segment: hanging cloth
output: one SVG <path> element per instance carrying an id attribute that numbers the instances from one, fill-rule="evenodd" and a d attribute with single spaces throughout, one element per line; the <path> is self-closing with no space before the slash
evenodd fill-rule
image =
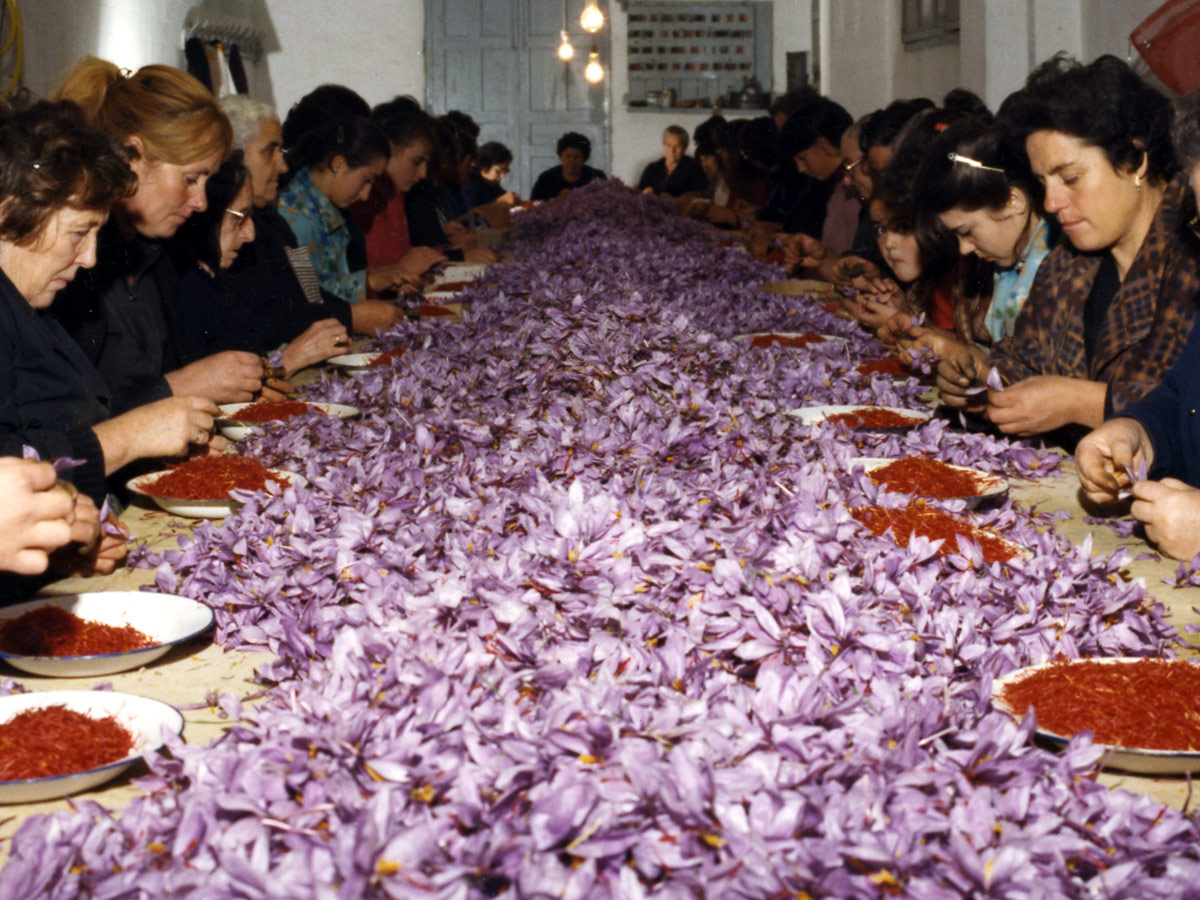
<path id="1" fill-rule="evenodd" d="M 191 37 L 185 41 L 184 48 L 187 70 L 191 75 L 199 80 L 211 92 L 213 88 L 210 68 L 205 46 L 199 38 Z"/>
<path id="2" fill-rule="evenodd" d="M 232 84 L 237 94 L 248 95 L 250 91 L 245 68 L 239 46 L 235 44 L 229 48 L 227 59 L 229 70 L 232 77 Z"/>

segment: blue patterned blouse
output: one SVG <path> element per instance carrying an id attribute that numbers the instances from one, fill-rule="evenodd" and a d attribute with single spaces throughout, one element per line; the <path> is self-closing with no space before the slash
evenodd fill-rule
<path id="1" fill-rule="evenodd" d="M 1031 236 L 1022 258 L 1009 268 L 996 268 L 994 276 L 993 299 L 983 321 L 994 342 L 1013 334 L 1013 325 L 1030 292 L 1037 269 L 1052 248 L 1050 241 L 1050 226 L 1047 219 L 1042 218 Z"/>
<path id="2" fill-rule="evenodd" d="M 366 270 L 350 272 L 347 257 L 347 250 L 351 234 L 341 213 L 312 181 L 308 167 L 297 172 L 280 195 L 279 211 L 295 233 L 300 247 L 308 247 L 321 288 L 351 303 L 356 303 L 366 297 Z"/>

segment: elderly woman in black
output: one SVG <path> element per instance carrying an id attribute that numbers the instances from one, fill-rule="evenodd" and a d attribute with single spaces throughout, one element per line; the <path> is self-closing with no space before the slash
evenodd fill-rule
<path id="1" fill-rule="evenodd" d="M 345 327 L 336 319 L 322 319 L 307 326 L 288 319 L 287 311 L 267 297 L 248 289 L 246 282 L 230 276 L 232 266 L 256 239 L 254 182 L 239 150 L 206 182 L 207 209 L 192 215 L 178 230 L 171 242 L 171 254 L 177 268 L 180 291 L 163 301 L 167 330 L 176 355 L 185 364 L 223 350 L 241 350 L 265 356 L 284 344 L 278 362 L 287 378 L 306 367 L 348 350 L 350 341 Z"/>
<path id="2" fill-rule="evenodd" d="M 88 129 L 75 104 L 40 102 L 21 112 L 0 114 L 0 455 L 21 456 L 25 445 L 36 449 L 43 459 L 69 457 L 82 462 L 62 475 L 99 504 L 106 494 L 106 477 L 139 458 L 185 454 L 190 444 L 205 444 L 210 440 L 216 406 L 200 397 L 172 397 L 141 406 L 112 418 L 108 386 L 77 344 L 44 312 L 78 272 L 96 264 L 97 233 L 115 203 L 131 194 L 137 182 L 113 140 Z"/>
<path id="3" fill-rule="evenodd" d="M 606 177 L 603 172 L 586 165 L 591 153 L 591 142 L 587 137 L 576 132 L 566 132 L 556 143 L 556 153 L 560 160 L 560 165 L 546 170 L 539 175 L 531 193 L 531 200 L 540 201 L 555 199 L 565 191 L 584 186 L 597 179 L 602 179 Z"/>

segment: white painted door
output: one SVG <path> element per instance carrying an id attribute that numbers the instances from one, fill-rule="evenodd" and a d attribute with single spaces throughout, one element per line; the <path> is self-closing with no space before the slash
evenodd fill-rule
<path id="1" fill-rule="evenodd" d="M 455 108 L 470 114 L 482 127 L 480 143 L 495 139 L 509 146 L 515 160 L 505 186 L 527 196 L 539 172 L 558 163 L 553 146 L 565 131 L 583 132 L 593 143 L 590 164 L 610 174 L 610 115 L 611 85 L 608 2 L 599 2 L 606 19 L 605 27 L 595 37 L 584 33 L 578 23 L 586 0 L 566 0 L 566 15 L 575 57 L 565 64 L 557 56 L 564 16 L 564 0 L 426 0 L 426 108 L 436 115 Z M 606 77 L 599 85 L 588 85 L 583 75 L 591 46 L 596 44 Z"/>

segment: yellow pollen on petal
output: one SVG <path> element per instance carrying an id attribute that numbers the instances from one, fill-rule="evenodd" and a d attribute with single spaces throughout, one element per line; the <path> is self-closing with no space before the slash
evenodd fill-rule
<path id="1" fill-rule="evenodd" d="M 380 876 L 389 876 L 394 874 L 400 870 L 401 866 L 399 862 L 388 860 L 377 860 L 375 867 L 376 874 Z"/>

